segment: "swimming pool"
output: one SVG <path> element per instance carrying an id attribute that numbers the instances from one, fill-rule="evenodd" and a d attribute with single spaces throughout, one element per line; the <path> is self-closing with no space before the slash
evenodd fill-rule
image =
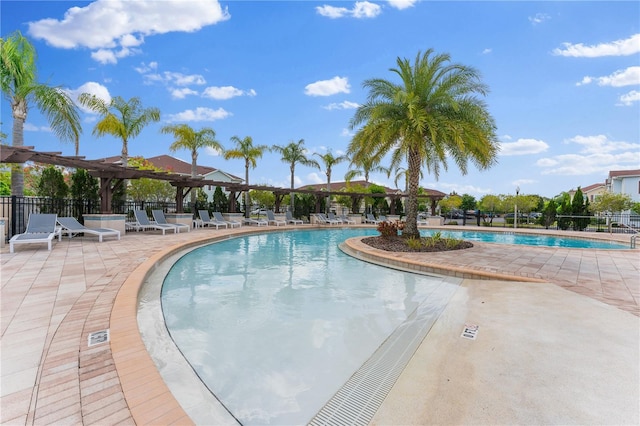
<path id="1" fill-rule="evenodd" d="M 395 333 L 417 323 L 425 335 L 461 281 L 451 277 L 437 277 L 401 272 L 359 261 L 342 253 L 336 246 L 346 239 L 363 233 L 362 229 L 326 230 L 276 232 L 235 238 L 198 248 L 179 259 L 171 268 L 164 281 L 161 297 L 165 323 L 175 343 L 203 382 L 242 424 L 306 424 L 356 371 Z"/>

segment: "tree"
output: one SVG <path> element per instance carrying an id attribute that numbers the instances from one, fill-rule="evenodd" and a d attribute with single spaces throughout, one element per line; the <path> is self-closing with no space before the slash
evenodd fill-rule
<path id="1" fill-rule="evenodd" d="M 495 195 L 487 194 L 481 198 L 479 205 L 481 210 L 485 212 L 489 212 L 490 220 L 491 225 L 495 216 L 496 212 L 500 210 L 501 202 L 501 198 Z"/>
<path id="2" fill-rule="evenodd" d="M 160 110 L 154 107 L 144 108 L 139 98 L 134 97 L 127 101 L 117 95 L 108 102 L 94 95 L 87 93 L 82 93 L 78 98 L 81 104 L 95 112 L 102 117 L 96 124 L 93 130 L 92 134 L 98 137 L 109 135 L 119 138 L 122 142 L 121 161 L 123 166 L 128 166 L 128 142 L 139 135 L 144 128 L 149 124 L 160 120 Z"/>
<path id="3" fill-rule="evenodd" d="M 58 199 L 65 198 L 69 192 L 69 188 L 65 181 L 64 176 L 61 170 L 54 166 L 48 166 L 43 170 L 38 187 L 37 195 L 40 196 Z"/>
<path id="4" fill-rule="evenodd" d="M 167 202 L 175 198 L 175 188 L 167 181 L 148 178 L 141 178 L 131 180 L 126 191 L 132 199 L 138 201 L 146 201 Z M 142 157 L 131 157 L 128 162 L 132 166 L 142 170 L 148 170 L 161 172 L 165 170 L 154 165 L 150 162 Z"/>
<path id="5" fill-rule="evenodd" d="M 547 229 L 554 223 L 556 219 L 557 211 L 558 207 L 555 200 L 551 199 L 544 208 L 542 212 L 541 221 L 543 226 Z"/>
<path id="6" fill-rule="evenodd" d="M 573 223 L 573 230 L 577 230 L 582 231 L 588 226 L 590 219 L 583 216 L 589 216 L 588 207 L 588 199 L 585 205 L 585 199 L 582 191 L 580 187 L 578 187 L 575 193 L 571 202 L 571 215 L 574 216 L 572 223 Z"/>
<path id="7" fill-rule="evenodd" d="M 213 196 L 212 207 L 213 211 L 220 212 L 227 212 L 229 209 L 229 202 L 228 198 L 219 186 L 216 186 Z"/>
<path id="8" fill-rule="evenodd" d="M 350 167 L 354 166 L 360 168 L 354 169 L 350 169 L 345 175 L 345 180 L 348 182 L 354 178 L 358 176 L 363 176 L 366 183 L 368 184 L 369 182 L 370 173 L 375 172 L 385 173 L 388 177 L 390 174 L 390 170 L 378 164 L 374 163 L 374 159 L 364 157 L 359 159 L 359 162 L 351 161 Z"/>
<path id="9" fill-rule="evenodd" d="M 235 148 L 224 152 L 224 157 L 226 160 L 231 159 L 243 159 L 245 163 L 245 181 L 246 185 L 249 185 L 249 168 L 255 168 L 257 165 L 257 159 L 262 157 L 264 151 L 270 149 L 265 145 L 254 146 L 253 141 L 251 136 L 247 136 L 241 139 L 237 136 L 231 137 L 231 141 L 235 143 Z M 248 189 L 245 193 L 245 217 L 249 218 L 250 210 L 250 197 Z"/>
<path id="10" fill-rule="evenodd" d="M 216 134 L 213 129 L 206 127 L 196 131 L 186 124 L 180 124 L 178 125 L 170 125 L 162 127 L 161 133 L 166 134 L 172 134 L 176 140 L 170 145 L 169 149 L 174 152 L 180 149 L 185 149 L 190 151 L 192 160 L 191 167 L 191 177 L 197 178 L 197 166 L 198 150 L 202 148 L 209 147 L 221 152 L 225 149 L 221 145 L 215 138 Z M 196 193 L 192 188 L 191 195 L 191 203 L 195 205 L 196 197 Z"/>
<path id="11" fill-rule="evenodd" d="M 439 205 L 441 210 L 445 215 L 450 212 L 456 209 L 459 209 L 462 203 L 462 197 L 456 194 L 453 194 L 446 197 L 439 201 Z"/>
<path id="12" fill-rule="evenodd" d="M 467 213 L 468 210 L 475 210 L 476 208 L 477 203 L 474 197 L 468 194 L 463 194 L 462 197 L 460 207 L 463 211 L 463 225 L 467 226 L 466 225 Z"/>
<path id="13" fill-rule="evenodd" d="M 345 155 L 341 155 L 336 157 L 330 152 L 323 154 L 313 153 L 320 158 L 324 164 L 325 168 L 325 173 L 327 177 L 327 191 L 330 192 L 332 187 L 330 185 L 331 181 L 332 167 L 340 163 L 348 160 L 348 157 Z M 329 213 L 331 196 L 328 194 L 326 198 L 325 213 Z"/>
<path id="14" fill-rule="evenodd" d="M 594 201 L 590 205 L 590 211 L 597 213 L 617 213 L 631 209 L 633 203 L 631 197 L 627 194 L 606 192 L 596 197 Z"/>
<path id="15" fill-rule="evenodd" d="M 485 104 L 477 95 L 485 95 L 488 89 L 480 80 L 479 74 L 474 68 L 458 64 L 451 64 L 449 54 L 435 54 L 431 49 L 422 54 L 418 53 L 413 65 L 406 59 L 397 58 L 397 67 L 390 70 L 401 79 L 401 85 L 382 79 L 365 80 L 364 85 L 369 91 L 367 102 L 358 108 L 350 124 L 352 129 L 362 125 L 350 143 L 348 152 L 355 161 L 370 157 L 377 162 L 391 152 L 390 168 L 394 169 L 405 160 L 408 168 L 408 196 L 406 210 L 406 225 L 402 233 L 408 237 L 420 238 L 417 226 L 418 193 L 420 173 L 423 166 L 438 179 L 440 167 L 447 171 L 449 160 L 453 160 L 463 174 L 467 174 L 467 165 L 470 160 L 480 169 L 487 169 L 496 162 L 498 150 L 495 123 Z"/>
<path id="16" fill-rule="evenodd" d="M 18 30 L 6 39 L 0 37 L 0 82 L 3 93 L 10 103 L 12 110 L 13 123 L 12 128 L 12 144 L 15 148 L 24 146 L 24 124 L 27 118 L 27 113 L 30 105 L 34 104 L 47 119 L 51 129 L 61 141 L 74 141 L 77 145 L 81 127 L 77 108 L 70 96 L 60 88 L 37 83 L 36 54 L 35 48 Z M 24 185 L 23 164 L 17 164 L 12 167 L 11 180 L 12 195 L 24 196 Z"/>
<path id="17" fill-rule="evenodd" d="M 91 206 L 95 207 L 99 207 L 99 183 L 98 179 L 92 176 L 85 169 L 76 169 L 74 173 L 71 176 L 71 184 L 70 191 L 75 204 L 75 209 L 74 216 L 78 218 L 82 221 L 84 213 L 92 213 Z"/>
<path id="18" fill-rule="evenodd" d="M 306 156 L 307 150 L 303 147 L 304 143 L 304 139 L 300 139 L 297 143 L 292 141 L 286 146 L 281 146 L 277 145 L 273 146 L 273 149 L 281 154 L 281 160 L 285 163 L 289 164 L 290 170 L 290 187 L 291 189 L 290 200 L 291 211 L 293 215 L 295 204 L 294 183 L 295 169 L 295 165 L 299 163 L 303 165 L 319 168 L 319 166 L 317 162 L 311 159 Z"/>

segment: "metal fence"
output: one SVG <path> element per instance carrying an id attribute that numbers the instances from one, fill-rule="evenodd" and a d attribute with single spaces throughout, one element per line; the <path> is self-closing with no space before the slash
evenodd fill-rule
<path id="1" fill-rule="evenodd" d="M 61 217 L 70 216 L 75 217 L 82 223 L 84 214 L 100 214 L 100 201 L 65 199 L 55 199 L 47 197 L 32 197 L 2 196 L 0 200 L 0 220 L 4 225 L 5 238 L 8 240 L 12 235 L 24 233 L 30 213 L 54 213 Z M 176 212 L 176 206 L 175 202 L 119 201 L 113 201 L 111 211 L 115 214 L 124 214 L 133 217 L 133 209 L 146 209 L 150 217 L 152 209 L 160 209 L 166 212 Z"/>

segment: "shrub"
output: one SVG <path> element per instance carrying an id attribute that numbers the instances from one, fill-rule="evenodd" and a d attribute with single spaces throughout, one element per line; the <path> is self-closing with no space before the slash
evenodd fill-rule
<path id="1" fill-rule="evenodd" d="M 407 239 L 407 245 L 413 250 L 419 250 L 422 246 L 422 240 L 419 238 L 412 237 L 412 238 Z"/>
<path id="2" fill-rule="evenodd" d="M 383 238 L 390 238 L 398 236 L 398 227 L 397 223 L 385 221 L 379 223 L 377 229 L 380 233 Z"/>

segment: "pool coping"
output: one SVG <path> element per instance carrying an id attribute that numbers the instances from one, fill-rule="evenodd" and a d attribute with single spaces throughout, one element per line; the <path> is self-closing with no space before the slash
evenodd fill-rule
<path id="1" fill-rule="evenodd" d="M 162 378 L 144 344 L 138 327 L 137 312 L 140 291 L 147 278 L 157 265 L 178 251 L 208 243 L 228 239 L 240 235 L 246 235 L 297 229 L 331 229 L 326 227 L 309 225 L 301 227 L 291 227 L 255 228 L 243 227 L 230 230 L 222 235 L 197 237 L 186 243 L 175 244 L 151 256 L 138 266 L 125 281 L 116 295 L 110 317 L 110 343 L 113 360 L 130 413 L 136 424 L 195 424 L 180 405 Z M 432 263 L 407 259 L 400 260 L 392 254 L 366 246 L 361 242 L 347 240 L 349 249 L 364 257 L 366 261 L 379 261 L 385 266 L 398 269 L 405 268 L 422 273 L 432 273 L 467 278 L 539 282 L 550 282 L 539 278 L 482 271 L 448 265 L 442 266 Z M 464 227 L 443 227 L 429 229 L 452 230 L 464 230 Z M 600 237 L 589 236 L 593 239 L 611 240 L 611 235 L 607 234 Z M 568 237 L 568 235 L 551 232 L 543 232 L 543 234 Z M 506 232 L 521 233 L 527 231 L 515 230 Z M 369 226 L 355 226 L 359 228 L 372 228 Z M 492 232 L 490 229 L 482 232 Z"/>

